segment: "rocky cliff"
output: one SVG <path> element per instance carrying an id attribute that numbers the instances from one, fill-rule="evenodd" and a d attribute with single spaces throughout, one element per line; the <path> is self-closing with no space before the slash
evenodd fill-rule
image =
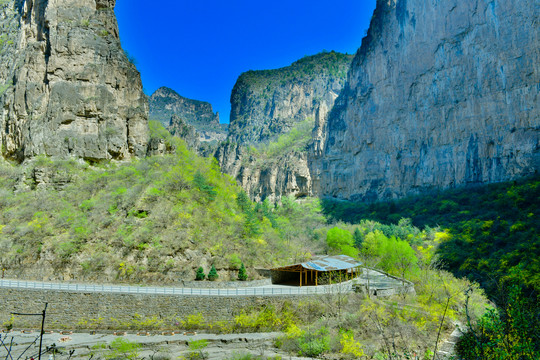
<path id="1" fill-rule="evenodd" d="M 503 181 L 536 173 L 540 166 L 539 139 L 540 117 L 540 2 L 530 0 L 458 0 L 438 1 L 416 0 L 379 0 L 368 34 L 354 60 L 348 78 L 348 83 L 337 102 L 328 121 L 323 154 L 312 159 L 312 173 L 320 187 L 316 190 L 324 195 L 353 200 L 368 200 L 396 198 L 426 190 Z"/>
<path id="2" fill-rule="evenodd" d="M 347 72 L 353 56 L 334 52 L 330 52 L 306 57 L 287 67 L 275 70 L 249 71 L 240 76 L 232 92 L 231 99 L 231 119 L 227 141 L 218 150 L 215 155 L 223 171 L 233 176 L 254 200 L 262 200 L 268 198 L 272 201 L 278 201 L 282 195 L 293 194 L 297 196 L 312 195 L 312 182 L 308 162 L 308 146 L 313 127 L 324 128 L 328 112 L 344 86 Z M 320 131 L 314 131 L 314 135 L 317 140 Z"/>
<path id="3" fill-rule="evenodd" d="M 178 122 L 179 119 L 186 124 L 194 127 L 199 142 L 224 141 L 227 136 L 227 124 L 220 124 L 219 113 L 214 113 L 211 103 L 186 98 L 180 95 L 170 88 L 165 87 L 161 87 L 153 93 L 149 100 L 150 114 L 150 118 L 161 122 L 165 127 L 176 126 L 172 123 Z M 178 116 L 176 120 L 172 121 L 173 116 Z M 171 127 L 171 131 L 175 130 Z"/>
<path id="4" fill-rule="evenodd" d="M 121 159 L 145 155 L 148 138 L 148 106 L 138 71 L 128 60 L 120 45 L 118 29 L 114 12 L 115 0 L 5 0 L 0 3 L 0 27 L 2 31 L 0 38 L 0 141 L 3 156 L 21 161 L 38 154 L 53 156 L 71 156 L 90 160 Z"/>
<path id="5" fill-rule="evenodd" d="M 196 130 L 194 126 L 189 124 L 182 118 L 177 115 L 173 115 L 170 120 L 168 128 L 169 132 L 174 136 L 180 137 L 185 140 L 189 148 L 197 150 L 200 146 L 199 135 Z"/>
<path id="6" fill-rule="evenodd" d="M 229 133 L 229 140 L 241 144 L 250 144 L 268 141 L 276 138 L 281 134 L 286 133 L 298 123 L 303 121 L 307 118 L 314 118 L 317 110 L 322 103 L 330 109 L 345 83 L 347 73 L 353 56 L 337 53 L 333 51 L 305 57 L 287 67 L 275 70 L 249 71 L 241 75 L 234 86 L 231 96 L 231 111 Z"/>

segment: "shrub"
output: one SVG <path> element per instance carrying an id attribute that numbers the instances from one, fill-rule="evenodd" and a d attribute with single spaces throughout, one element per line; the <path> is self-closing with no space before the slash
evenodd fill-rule
<path id="1" fill-rule="evenodd" d="M 315 332 L 310 332 L 306 333 L 298 339 L 298 345 L 300 350 L 299 355 L 310 357 L 316 357 L 326 351 L 330 351 L 330 338 L 328 334 L 328 330 L 324 327 Z"/>
<path id="2" fill-rule="evenodd" d="M 219 276 L 216 269 L 214 265 L 213 264 L 209 272 L 208 276 L 208 280 L 213 281 L 215 281 Z"/>
<path id="3" fill-rule="evenodd" d="M 238 280 L 242 281 L 246 281 L 248 276 L 247 275 L 246 269 L 243 263 L 242 263 L 240 268 L 239 271 L 238 276 Z"/>
<path id="4" fill-rule="evenodd" d="M 199 267 L 197 270 L 195 280 L 199 281 L 204 280 L 206 276 L 202 267 Z"/>

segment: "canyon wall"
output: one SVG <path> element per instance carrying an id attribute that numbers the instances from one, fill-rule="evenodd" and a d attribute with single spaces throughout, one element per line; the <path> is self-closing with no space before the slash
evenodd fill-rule
<path id="1" fill-rule="evenodd" d="M 345 199 L 370 201 L 397 198 L 416 193 L 437 189 L 505 181 L 537 173 L 540 166 L 539 138 L 540 118 L 540 2 L 532 0 L 378 0 L 370 28 L 352 64 L 347 83 L 330 115 L 323 139 L 324 149 L 309 159 L 317 194 Z"/>
<path id="2" fill-rule="evenodd" d="M 253 200 L 263 200 L 278 201 L 283 196 L 289 195 L 304 196 L 313 195 L 310 171 L 308 164 L 308 143 L 314 126 L 324 127 L 328 113 L 345 84 L 347 71 L 354 56 L 331 51 L 306 57 L 295 62 L 291 66 L 275 70 L 249 71 L 240 76 L 231 94 L 231 119 L 227 141 L 220 146 L 215 155 L 223 171 L 235 178 Z M 279 152 L 268 153 L 276 142 L 289 144 L 281 147 Z M 297 137 L 287 138 L 293 132 L 299 133 Z"/>
<path id="3" fill-rule="evenodd" d="M 114 12 L 115 0 L 8 0 L 0 3 L 0 26 L 2 33 L 0 44 L 0 134 L 1 152 L 4 157 L 22 161 L 30 157 L 41 155 L 83 158 L 92 161 L 108 159 L 125 159 L 146 154 L 148 137 L 148 102 L 143 92 L 140 74 L 121 48 L 116 18 Z"/>

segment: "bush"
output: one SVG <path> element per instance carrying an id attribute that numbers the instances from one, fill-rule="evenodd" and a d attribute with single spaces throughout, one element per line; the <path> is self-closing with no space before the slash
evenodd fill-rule
<path id="1" fill-rule="evenodd" d="M 328 335 L 324 328 L 314 334 L 306 334 L 300 338 L 298 343 L 300 350 L 299 355 L 310 357 L 316 357 L 326 351 L 330 351 L 330 339 Z"/>
<path id="2" fill-rule="evenodd" d="M 208 276 L 208 280 L 213 281 L 215 281 L 219 276 L 216 269 L 214 265 L 213 264 L 209 272 Z"/>
<path id="3" fill-rule="evenodd" d="M 248 276 L 247 275 L 246 269 L 243 263 L 242 263 L 240 268 L 239 271 L 238 276 L 238 280 L 242 281 L 246 281 Z"/>
<path id="4" fill-rule="evenodd" d="M 202 267 L 199 267 L 197 270 L 195 280 L 199 281 L 204 280 L 206 276 Z"/>

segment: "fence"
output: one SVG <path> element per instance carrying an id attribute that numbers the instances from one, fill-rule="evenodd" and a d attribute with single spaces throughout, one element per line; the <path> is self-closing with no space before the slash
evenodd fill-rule
<path id="1" fill-rule="evenodd" d="M 74 292 L 97 293 L 138 294 L 161 295 L 198 296 L 222 296 L 226 297 L 235 296 L 270 296 L 274 295 L 278 296 L 291 295 L 310 295 L 325 294 L 338 290 L 341 292 L 352 292 L 352 287 L 350 283 L 346 283 L 313 287 L 271 286 L 252 288 L 217 289 L 201 288 L 150 287 L 136 286 L 104 285 L 63 283 L 39 282 L 30 281 L 8 280 L 4 279 L 0 281 L 0 288 L 26 289 L 35 290 L 48 290 Z"/>

